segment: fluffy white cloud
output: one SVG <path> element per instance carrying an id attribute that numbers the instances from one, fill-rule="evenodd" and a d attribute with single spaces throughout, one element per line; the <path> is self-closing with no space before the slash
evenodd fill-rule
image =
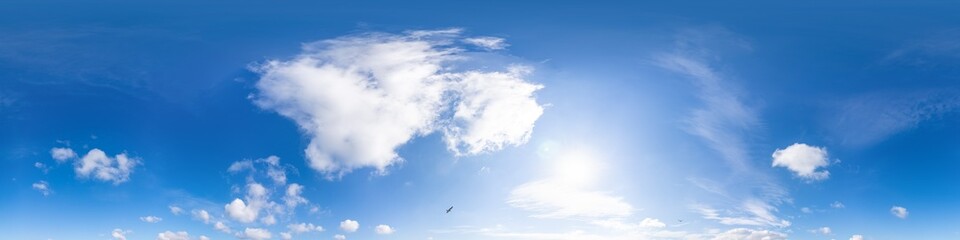
<path id="1" fill-rule="evenodd" d="M 115 229 L 111 232 L 111 237 L 112 237 L 116 240 L 125 240 L 127 239 L 125 235 L 130 233 L 133 232 L 129 230 Z"/>
<path id="2" fill-rule="evenodd" d="M 292 239 L 293 235 L 291 233 L 287 232 L 282 232 L 280 233 L 281 239 L 285 240 L 289 240 Z"/>
<path id="3" fill-rule="evenodd" d="M 836 202 L 830 204 L 831 207 L 834 208 L 840 209 L 841 208 L 845 208 L 845 205 L 842 203 L 838 201 L 834 201 Z"/>
<path id="4" fill-rule="evenodd" d="M 640 223 L 640 227 L 647 228 L 662 228 L 666 227 L 666 224 L 657 219 L 649 218 L 644 218 Z"/>
<path id="5" fill-rule="evenodd" d="M 222 232 L 230 234 L 231 232 L 232 234 L 232 229 L 221 221 L 217 221 L 214 225 L 214 229 L 215 229 Z"/>
<path id="6" fill-rule="evenodd" d="M 894 206 L 890 209 L 890 213 L 899 218 L 904 219 L 908 216 L 909 213 L 907 209 L 903 207 L 899 206 Z"/>
<path id="7" fill-rule="evenodd" d="M 523 184 L 513 189 L 510 194 L 507 203 L 514 207 L 538 213 L 532 217 L 549 218 L 609 218 L 629 216 L 635 209 L 620 197 L 610 195 L 604 192 L 584 190 L 557 180 L 549 179 L 535 181 Z"/>
<path id="8" fill-rule="evenodd" d="M 293 208 L 300 204 L 305 204 L 309 202 L 303 197 L 301 195 L 304 187 L 296 183 L 293 183 L 288 186 L 283 199 L 284 202 L 287 207 Z"/>
<path id="9" fill-rule="evenodd" d="M 347 237 L 341 234 L 337 234 L 336 236 L 335 234 L 333 238 L 336 240 L 345 240 L 346 238 Z"/>
<path id="10" fill-rule="evenodd" d="M 375 228 L 375 232 L 378 234 L 385 235 L 394 233 L 395 231 L 394 229 L 387 225 L 380 224 L 382 225 L 377 225 Z"/>
<path id="11" fill-rule="evenodd" d="M 455 64 L 470 58 L 453 44 L 459 36 L 459 30 L 417 31 L 403 35 L 371 34 L 343 37 L 306 44 L 301 54 L 287 61 L 274 60 L 261 65 L 256 70 L 262 75 L 256 86 L 259 92 L 251 99 L 262 108 L 272 110 L 295 121 L 311 139 L 305 151 L 310 166 L 332 178 L 362 167 L 373 167 L 383 174 L 388 166 L 403 161 L 395 150 L 413 138 L 443 129 L 448 147 L 458 153 L 474 154 L 498 150 L 505 145 L 518 145 L 526 142 L 535 121 L 542 113 L 543 108 L 533 99 L 533 92 L 542 87 L 523 80 L 527 71 L 484 72 L 476 70 L 465 70 Z M 444 115 L 452 107 L 452 116 Z"/>
<path id="12" fill-rule="evenodd" d="M 172 214 L 177 215 L 181 215 L 179 214 L 183 213 L 183 209 L 179 207 L 175 206 L 168 206 L 169 209 Z"/>
<path id="13" fill-rule="evenodd" d="M 460 79 L 459 84 L 454 85 L 454 89 L 460 93 L 461 100 L 454 107 L 455 112 L 451 124 L 444 128 L 445 139 L 450 150 L 459 155 L 467 154 L 471 155 L 491 151 L 501 150 L 506 144 L 516 146 L 524 143 L 528 140 L 536 121 L 543 114 L 543 107 L 538 104 L 533 96 L 535 92 L 544 86 L 527 83 L 523 78 L 531 70 L 525 67 L 511 67 L 507 72 L 470 72 L 450 75 Z"/>
<path id="14" fill-rule="evenodd" d="M 210 214 L 207 211 L 203 210 L 193 210 L 192 213 L 195 218 L 202 221 L 206 224 L 210 222 L 211 218 Z"/>
<path id="15" fill-rule="evenodd" d="M 271 239 L 272 235 L 268 230 L 260 228 L 246 228 L 243 233 L 243 237 L 247 239 L 258 240 Z"/>
<path id="16" fill-rule="evenodd" d="M 825 148 L 817 147 L 801 143 L 796 143 L 784 149 L 778 149 L 772 154 L 773 160 L 772 167 L 785 167 L 801 178 L 808 180 L 822 180 L 829 178 L 829 171 L 825 170 L 817 170 L 829 165 L 828 154 Z"/>
<path id="17" fill-rule="evenodd" d="M 244 200 L 237 198 L 230 203 L 225 206 L 225 211 L 227 215 L 238 221 L 245 223 L 249 223 L 255 221 L 259 213 L 259 208 L 245 204 Z"/>
<path id="18" fill-rule="evenodd" d="M 53 192 L 49 185 L 46 181 L 40 181 L 32 184 L 32 188 L 40 192 L 43 196 L 47 196 L 53 193 Z"/>
<path id="19" fill-rule="evenodd" d="M 79 160 L 74 169 L 78 176 L 86 178 L 92 175 L 95 179 L 103 181 L 109 181 L 116 185 L 125 182 L 129 180 L 129 175 L 133 172 L 133 168 L 139 164 L 138 160 L 134 158 L 130 158 L 124 153 L 119 154 L 112 158 L 106 155 L 104 151 L 94 148 Z"/>
<path id="20" fill-rule="evenodd" d="M 210 240 L 210 238 L 204 235 L 202 235 L 198 237 L 198 240 Z"/>
<path id="21" fill-rule="evenodd" d="M 324 231 L 323 227 L 321 226 L 315 226 L 314 224 L 310 223 L 299 223 L 297 224 L 290 224 L 287 226 L 290 231 L 298 234 L 313 231 L 321 232 Z"/>
<path id="22" fill-rule="evenodd" d="M 57 161 L 59 163 L 65 162 L 66 161 L 70 159 L 76 158 L 77 156 L 76 152 L 69 148 L 52 148 L 50 151 L 51 157 Z"/>
<path id="23" fill-rule="evenodd" d="M 340 229 L 347 232 L 353 232 L 357 231 L 359 227 L 359 223 L 358 222 L 353 220 L 348 219 L 343 221 L 340 224 Z"/>
<path id="24" fill-rule="evenodd" d="M 505 48 L 509 46 L 503 38 L 493 37 L 476 37 L 472 38 L 467 38 L 463 40 L 466 43 L 488 50 L 500 50 Z"/>
<path id="25" fill-rule="evenodd" d="M 756 230 L 744 228 L 735 228 L 719 234 L 714 237 L 713 240 L 787 240 L 787 235 L 779 232 L 766 230 Z"/>
<path id="26" fill-rule="evenodd" d="M 156 223 L 162 221 L 162 218 L 154 216 L 146 216 L 144 217 L 140 217 L 140 220 L 144 222 L 152 223 Z"/>
<path id="27" fill-rule="evenodd" d="M 849 240 L 864 240 L 864 237 L 861 235 L 852 235 Z"/>
<path id="28" fill-rule="evenodd" d="M 156 239 L 157 240 L 189 240 L 189 235 L 187 232 L 183 231 L 176 232 L 168 231 L 164 231 L 166 232 L 159 233 Z"/>

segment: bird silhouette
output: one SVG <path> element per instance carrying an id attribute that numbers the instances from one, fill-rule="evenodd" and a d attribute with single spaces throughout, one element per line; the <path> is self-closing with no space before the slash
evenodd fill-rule
<path id="1" fill-rule="evenodd" d="M 451 207 L 446 210 L 446 213 L 450 213 L 452 211 L 453 207 L 452 205 Z"/>

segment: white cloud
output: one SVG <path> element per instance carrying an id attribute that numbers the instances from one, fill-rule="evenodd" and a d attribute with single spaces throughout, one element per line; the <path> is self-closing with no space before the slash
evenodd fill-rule
<path id="1" fill-rule="evenodd" d="M 177 215 L 181 215 L 179 214 L 183 213 L 183 209 L 179 207 L 170 205 L 172 206 L 168 206 L 169 209 L 172 214 Z"/>
<path id="2" fill-rule="evenodd" d="M 210 214 L 206 211 L 204 210 L 193 210 L 192 213 L 195 218 L 200 220 L 204 222 L 206 224 L 210 222 L 211 218 Z"/>
<path id="3" fill-rule="evenodd" d="M 811 209 L 808 207 L 803 207 L 799 210 L 801 210 L 801 212 L 806 213 L 812 213 L 812 209 Z"/>
<path id="4" fill-rule="evenodd" d="M 293 208 L 300 204 L 305 204 L 309 202 L 303 197 L 301 195 L 304 187 L 296 183 L 293 183 L 288 186 L 283 199 L 284 202 L 287 207 Z"/>
<path id="5" fill-rule="evenodd" d="M 547 218 L 612 218 L 629 216 L 635 209 L 620 197 L 612 196 L 605 192 L 583 190 L 558 180 L 548 179 L 535 181 L 523 184 L 513 189 L 510 194 L 507 203 L 514 207 L 538 213 L 532 217 Z"/>
<path id="6" fill-rule="evenodd" d="M 779 232 L 766 230 L 756 230 L 744 228 L 735 228 L 719 234 L 714 237 L 713 240 L 787 240 L 787 235 Z"/>
<path id="7" fill-rule="evenodd" d="M 176 232 L 168 231 L 164 231 L 166 232 L 159 233 L 156 239 L 159 240 L 189 240 L 189 235 L 187 232 L 183 231 Z"/>
<path id="8" fill-rule="evenodd" d="M 662 228 L 666 227 L 666 224 L 657 219 L 649 218 L 644 218 L 640 223 L 640 227 L 647 228 Z"/>
<path id="9" fill-rule="evenodd" d="M 336 240 L 345 240 L 346 238 L 347 237 L 341 234 L 337 234 L 332 237 Z"/>
<path id="10" fill-rule="evenodd" d="M 791 222 L 781 219 L 774 214 L 778 209 L 766 202 L 755 199 L 746 199 L 736 211 L 725 211 L 726 216 L 721 216 L 721 212 L 715 209 L 702 205 L 693 205 L 692 209 L 701 214 L 703 218 L 718 221 L 722 224 L 729 225 L 764 226 L 777 227 L 787 227 L 791 225 Z"/>
<path id="11" fill-rule="evenodd" d="M 77 156 L 76 152 L 69 148 L 57 148 L 55 147 L 50 150 L 51 157 L 57 161 L 59 163 L 65 162 L 66 161 L 70 159 L 76 158 Z"/>
<path id="12" fill-rule="evenodd" d="M 277 221 L 274 215 L 270 214 L 266 216 L 262 218 L 261 217 L 261 222 L 265 225 L 269 226 L 275 224 Z"/>
<path id="13" fill-rule="evenodd" d="M 268 156 L 267 158 L 259 160 L 268 164 L 267 175 L 273 180 L 276 185 L 284 185 L 286 182 L 286 176 L 285 171 L 279 164 L 279 157 L 275 156 Z"/>
<path id="14" fill-rule="evenodd" d="M 288 240 L 292 239 L 292 237 L 293 237 L 291 233 L 287 232 L 282 232 L 280 233 L 281 239 Z"/>
<path id="15" fill-rule="evenodd" d="M 864 237 L 861 235 L 852 235 L 849 240 L 864 240 Z"/>
<path id="16" fill-rule="evenodd" d="M 210 238 L 204 235 L 202 235 L 198 237 L 198 240 L 210 240 Z"/>
<path id="17" fill-rule="evenodd" d="M 127 240 L 126 235 L 132 232 L 131 230 L 114 229 L 111 233 L 111 237 L 112 237 L 116 240 Z"/>
<path id="18" fill-rule="evenodd" d="M 124 153 L 119 154 L 112 158 L 107 156 L 105 152 L 95 147 L 79 160 L 74 169 L 78 176 L 86 178 L 92 175 L 95 179 L 103 181 L 109 181 L 116 185 L 125 182 L 129 180 L 129 175 L 133 172 L 133 168 L 139 164 L 138 160 L 134 158 L 130 158 Z"/>
<path id="19" fill-rule="evenodd" d="M 784 149 L 777 149 L 772 155 L 773 160 L 772 167 L 785 167 L 801 178 L 808 180 L 823 180 L 829 178 L 829 171 L 825 170 L 817 170 L 820 168 L 825 168 L 829 163 L 828 154 L 825 148 L 813 146 L 801 143 L 795 143 Z"/>
<path id="20" fill-rule="evenodd" d="M 235 199 L 224 207 L 227 215 L 238 221 L 242 222 L 247 223 L 253 222 L 257 217 L 259 213 L 259 208 L 245 204 L 243 200 L 239 198 Z"/>
<path id="21" fill-rule="evenodd" d="M 907 218 L 907 217 L 909 213 L 907 209 L 903 207 L 899 206 L 894 206 L 890 209 L 890 213 L 899 218 L 903 219 Z"/>
<path id="22" fill-rule="evenodd" d="M 828 227 L 823 227 L 815 229 L 809 231 L 816 234 L 828 235 L 832 234 L 832 229 Z"/>
<path id="23" fill-rule="evenodd" d="M 140 220 L 144 222 L 152 223 L 156 223 L 162 221 L 162 218 L 154 216 L 146 216 L 144 217 L 140 217 Z"/>
<path id="24" fill-rule="evenodd" d="M 271 239 L 272 235 L 268 230 L 260 228 L 246 228 L 243 233 L 243 238 L 247 239 L 258 240 Z"/>
<path id="25" fill-rule="evenodd" d="M 449 148 L 457 153 L 474 154 L 498 150 L 507 145 L 518 145 L 526 142 L 535 121 L 542 113 L 542 107 L 537 104 L 532 94 L 542 87 L 523 80 L 528 71 L 515 70 L 500 72 L 484 72 L 473 70 L 455 72 L 458 68 L 457 64 L 469 59 L 452 41 L 459 37 L 459 30 L 444 31 L 412 31 L 405 35 L 369 34 L 344 37 L 306 44 L 301 54 L 287 61 L 274 60 L 261 65 L 256 70 L 262 75 L 256 86 L 259 92 L 251 98 L 261 108 L 272 110 L 295 121 L 311 139 L 305 151 L 310 166 L 332 178 L 345 174 L 356 168 L 373 167 L 380 173 L 386 173 L 386 167 L 404 161 L 395 150 L 414 138 L 442 129 Z M 443 114 L 452 108 L 453 117 Z"/>
<path id="26" fill-rule="evenodd" d="M 32 188 L 36 190 L 42 194 L 43 196 L 47 196 L 53 193 L 53 192 L 49 185 L 46 181 L 40 181 L 32 184 Z"/>
<path id="27" fill-rule="evenodd" d="M 473 38 L 467 38 L 463 40 L 466 43 L 480 47 L 486 50 L 500 50 L 505 48 L 510 45 L 506 43 L 505 39 L 496 37 L 477 37 Z"/>
<path id="28" fill-rule="evenodd" d="M 358 222 L 353 220 L 348 219 L 343 221 L 340 224 L 340 229 L 346 232 L 353 232 L 357 231 L 359 227 L 359 223 Z"/>
<path id="29" fill-rule="evenodd" d="M 830 204 L 831 207 L 833 208 L 842 209 L 840 208 L 845 208 L 845 205 L 842 203 L 838 201 L 834 201 L 836 202 Z"/>
<path id="30" fill-rule="evenodd" d="M 512 67 L 506 72 L 470 72 L 452 75 L 460 79 L 459 84 L 455 85 L 455 90 L 460 93 L 461 100 L 454 107 L 455 111 L 451 124 L 444 128 L 445 140 L 450 150 L 459 155 L 470 155 L 499 150 L 506 145 L 517 146 L 526 142 L 529 138 L 536 121 L 543 113 L 543 107 L 538 104 L 533 94 L 544 86 L 527 83 L 523 78 L 531 70 L 524 67 Z"/>
<path id="31" fill-rule="evenodd" d="M 299 234 L 308 232 L 313 231 L 321 232 L 324 231 L 323 227 L 321 226 L 315 226 L 314 224 L 310 223 L 299 223 L 297 224 L 290 224 L 287 226 L 288 228 L 291 232 Z"/>
<path id="32" fill-rule="evenodd" d="M 228 234 L 232 233 L 232 229 L 221 221 L 217 221 L 214 225 L 214 229 Z"/>
<path id="33" fill-rule="evenodd" d="M 387 225 L 380 224 L 382 225 L 377 225 L 375 228 L 375 232 L 378 234 L 385 235 L 394 233 L 395 231 L 394 229 Z"/>
<path id="34" fill-rule="evenodd" d="M 237 173 L 241 172 L 245 170 L 254 170 L 253 162 L 250 160 L 245 160 L 241 161 L 238 161 L 231 164 L 228 168 L 228 172 L 233 173 Z"/>

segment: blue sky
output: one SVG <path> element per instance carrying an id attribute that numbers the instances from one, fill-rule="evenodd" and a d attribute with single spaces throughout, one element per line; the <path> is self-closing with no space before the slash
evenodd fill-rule
<path id="1" fill-rule="evenodd" d="M 959 237 L 958 139 L 960 116 L 960 27 L 956 13 L 960 5 L 941 2 L 876 1 L 776 3 L 766 1 L 633 3 L 629 2 L 534 2 L 236 1 L 218 3 L 101 1 L 95 4 L 66 1 L 0 2 L 0 170 L 0 230 L 10 239 L 794 239 L 946 239 Z"/>

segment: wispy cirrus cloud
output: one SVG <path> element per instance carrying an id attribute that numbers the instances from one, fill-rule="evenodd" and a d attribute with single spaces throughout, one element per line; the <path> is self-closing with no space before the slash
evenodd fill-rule
<path id="1" fill-rule="evenodd" d="M 758 170 L 752 163 L 752 155 L 748 136 L 754 135 L 761 126 L 761 120 L 755 108 L 746 103 L 745 94 L 737 89 L 727 76 L 714 67 L 722 58 L 717 53 L 727 49 L 752 51 L 750 44 L 741 37 L 723 28 L 714 27 L 698 29 L 685 29 L 676 37 L 672 50 L 653 56 L 652 64 L 688 79 L 695 88 L 695 96 L 700 100 L 701 106 L 694 108 L 684 121 L 683 128 L 691 134 L 698 137 L 737 173 L 738 180 L 720 184 L 705 178 L 688 178 L 690 183 L 704 190 L 718 195 L 738 205 L 727 206 L 724 211 L 700 204 L 693 204 L 691 209 L 706 219 L 717 221 L 722 224 L 780 228 L 789 226 L 790 222 L 776 216 L 778 205 L 789 200 L 787 192 L 763 172 Z M 737 185 L 731 186 L 731 182 Z"/>
<path id="2" fill-rule="evenodd" d="M 941 117 L 949 113 L 957 112 L 960 108 L 960 90 L 954 89 L 927 89 L 906 91 L 902 90 L 892 91 L 880 91 L 863 94 L 842 100 L 829 112 L 824 124 L 839 143 L 850 146 L 863 146 L 880 142 L 893 135 L 916 128 L 923 122 Z"/>

